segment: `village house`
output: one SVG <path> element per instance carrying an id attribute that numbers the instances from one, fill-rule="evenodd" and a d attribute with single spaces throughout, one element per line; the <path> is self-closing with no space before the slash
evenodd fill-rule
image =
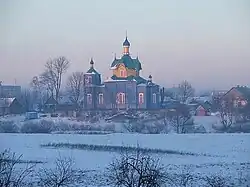
<path id="1" fill-rule="evenodd" d="M 249 121 L 250 119 L 250 88 L 246 86 L 238 86 L 231 88 L 221 99 L 222 107 L 228 112 L 232 113 L 237 121 L 242 121 L 240 122 Z"/>
<path id="2" fill-rule="evenodd" d="M 43 112 L 48 113 L 52 113 L 56 112 L 66 116 L 73 116 L 75 111 L 78 109 L 78 106 L 71 101 L 68 96 L 60 97 L 58 102 L 52 95 L 44 104 L 43 108 Z"/>
<path id="3" fill-rule="evenodd" d="M 250 88 L 246 86 L 238 86 L 231 88 L 228 92 L 224 94 L 225 95 L 221 98 L 222 102 L 228 103 L 233 105 L 232 106 L 235 108 L 243 108 L 247 105 L 250 100 Z"/>
<path id="4" fill-rule="evenodd" d="M 21 114 L 23 111 L 23 107 L 20 103 L 16 98 L 0 98 L 0 116 L 2 116 L 10 114 Z"/>
<path id="5" fill-rule="evenodd" d="M 188 106 L 189 106 L 191 111 L 193 115 L 198 116 L 210 116 L 211 114 L 211 106 L 212 106 L 210 102 L 208 101 L 193 101 L 189 103 Z"/>

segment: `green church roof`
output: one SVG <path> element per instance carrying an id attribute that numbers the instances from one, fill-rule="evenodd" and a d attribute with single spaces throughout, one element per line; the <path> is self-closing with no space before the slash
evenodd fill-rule
<path id="1" fill-rule="evenodd" d="M 114 75 L 111 77 L 111 79 L 116 80 L 136 80 L 137 84 L 146 83 L 147 83 L 147 80 L 139 76 L 129 76 L 126 78 L 116 77 L 118 76 Z"/>
<path id="2" fill-rule="evenodd" d="M 100 74 L 93 68 L 95 67 L 90 67 L 90 68 L 87 72 L 87 73 L 98 74 Z"/>
<path id="3" fill-rule="evenodd" d="M 114 67 L 119 64 L 124 64 L 125 67 L 129 69 L 136 69 L 134 70 L 139 71 L 143 68 L 141 68 L 141 64 L 138 58 L 134 59 L 132 59 L 130 55 L 126 54 L 127 55 L 123 55 L 121 59 L 114 59 L 113 63 L 112 63 L 111 67 Z"/>

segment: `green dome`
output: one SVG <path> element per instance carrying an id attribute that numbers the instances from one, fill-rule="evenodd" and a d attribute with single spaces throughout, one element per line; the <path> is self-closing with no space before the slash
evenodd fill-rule
<path id="1" fill-rule="evenodd" d="M 130 42 L 128 40 L 126 36 L 124 43 L 123 41 L 123 46 L 130 46 Z"/>

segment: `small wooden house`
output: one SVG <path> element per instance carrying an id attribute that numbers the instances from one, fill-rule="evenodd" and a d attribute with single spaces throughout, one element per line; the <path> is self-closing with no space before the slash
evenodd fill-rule
<path id="1" fill-rule="evenodd" d="M 65 97 L 60 97 L 59 101 L 58 102 L 53 98 L 55 97 L 51 97 L 45 102 L 44 107 L 44 112 L 48 112 L 50 113 L 57 112 L 63 114 L 67 116 L 73 116 L 75 111 L 78 109 L 78 106 L 70 101 L 67 96 Z"/>
<path id="2" fill-rule="evenodd" d="M 190 103 L 189 104 L 190 110 L 191 110 L 193 115 L 198 116 L 209 116 L 211 113 L 211 106 L 212 106 L 210 102 L 207 101 L 203 102 L 194 101 Z"/>
<path id="3" fill-rule="evenodd" d="M 44 103 L 43 110 L 43 111 L 47 113 L 47 112 L 50 113 L 55 112 L 56 111 L 56 107 L 58 104 L 58 103 L 54 97 L 52 96 Z"/>
<path id="4" fill-rule="evenodd" d="M 5 116 L 3 115 L 14 114 L 19 114 L 23 112 L 23 107 L 20 103 L 16 98 L 0 98 L 0 115 Z"/>

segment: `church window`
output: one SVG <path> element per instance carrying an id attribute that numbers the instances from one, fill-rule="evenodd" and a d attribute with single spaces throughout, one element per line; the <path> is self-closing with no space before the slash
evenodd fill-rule
<path id="1" fill-rule="evenodd" d="M 99 104 L 103 104 L 104 102 L 103 93 L 99 93 Z"/>
<path id="2" fill-rule="evenodd" d="M 124 70 L 120 70 L 120 77 L 125 77 L 125 71 Z"/>
<path id="3" fill-rule="evenodd" d="M 125 93 L 118 93 L 117 96 L 117 103 L 120 104 L 125 104 Z"/>
<path id="4" fill-rule="evenodd" d="M 139 104 L 143 104 L 144 102 L 144 93 L 139 93 Z"/>
<path id="5" fill-rule="evenodd" d="M 92 94 L 87 94 L 87 102 L 88 104 L 92 104 Z"/>
<path id="6" fill-rule="evenodd" d="M 87 84 L 91 84 L 92 82 L 92 77 L 90 76 L 86 76 L 85 79 L 85 83 Z"/>
<path id="7" fill-rule="evenodd" d="M 156 103 L 157 102 L 157 98 L 155 93 L 153 93 L 152 98 L 153 103 Z"/>
<path id="8" fill-rule="evenodd" d="M 248 103 L 247 102 L 246 100 L 242 100 L 241 103 L 242 106 L 244 106 Z"/>

